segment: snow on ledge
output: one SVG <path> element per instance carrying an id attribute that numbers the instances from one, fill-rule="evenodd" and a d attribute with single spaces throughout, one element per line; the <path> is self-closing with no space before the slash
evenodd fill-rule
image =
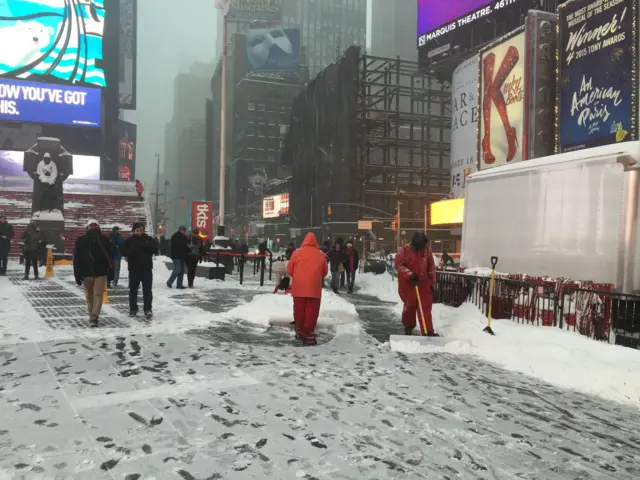
<path id="1" fill-rule="evenodd" d="M 472 355 L 497 364 L 508 370 L 512 370 L 566 389 L 571 389 L 619 402 L 640 406 L 640 351 L 596 341 L 573 332 L 564 331 L 556 327 L 543 327 L 516 323 L 510 320 L 492 320 L 493 337 L 481 330 L 486 326 L 486 317 L 481 314 L 474 305 L 466 304 L 456 309 L 437 304 L 433 308 L 434 328 L 445 337 L 438 340 L 438 346 L 411 341 L 409 336 L 406 340 L 394 341 L 390 346 L 393 351 L 409 354 L 435 353 L 440 352 L 457 355 Z"/>

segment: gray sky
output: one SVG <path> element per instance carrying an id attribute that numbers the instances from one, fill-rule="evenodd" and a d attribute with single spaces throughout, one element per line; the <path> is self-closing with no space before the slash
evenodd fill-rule
<path id="1" fill-rule="evenodd" d="M 190 0 L 186 2 L 177 2 L 173 0 L 138 0 L 137 91 L 137 110 L 124 112 L 124 119 L 138 124 L 138 140 L 136 170 L 136 176 L 151 186 L 155 180 L 156 167 L 154 159 L 155 153 L 163 154 L 165 124 L 171 119 L 173 111 L 173 82 L 176 75 L 181 72 L 187 72 L 194 61 L 213 62 L 215 56 L 216 40 L 216 11 L 213 0 Z"/>
<path id="2" fill-rule="evenodd" d="M 183 5 L 175 0 L 138 0 L 138 18 L 137 111 L 124 111 L 124 119 L 138 125 L 138 137 L 136 177 L 142 180 L 150 189 L 154 185 L 156 172 L 155 153 L 163 155 L 165 124 L 171 119 L 173 111 L 173 80 L 179 72 L 187 72 L 193 61 L 214 62 L 217 30 L 215 0 L 190 0 Z M 369 1 L 367 23 L 369 28 L 371 18 L 371 5 Z M 366 44 L 370 44 L 369 37 Z"/>

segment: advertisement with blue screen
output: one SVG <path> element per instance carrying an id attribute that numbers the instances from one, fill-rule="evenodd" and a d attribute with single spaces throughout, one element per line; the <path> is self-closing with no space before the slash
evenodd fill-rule
<path id="1" fill-rule="evenodd" d="M 39 82 L 98 87 L 106 87 L 102 63 L 103 55 L 103 36 L 105 20 L 104 0 L 0 0 L 0 72 L 0 79 L 19 79 Z M 8 44 L 12 48 L 3 48 Z"/>
<path id="2" fill-rule="evenodd" d="M 54 124 L 84 127 L 99 127 L 101 120 L 101 90 L 73 86 L 39 83 L 4 79 L 0 78 L 0 120 Z"/>
<path id="3" fill-rule="evenodd" d="M 426 46 L 430 41 L 444 37 L 469 26 L 479 20 L 488 18 L 502 9 L 527 2 L 532 4 L 532 0 L 418 0 L 417 25 L 418 47 Z"/>

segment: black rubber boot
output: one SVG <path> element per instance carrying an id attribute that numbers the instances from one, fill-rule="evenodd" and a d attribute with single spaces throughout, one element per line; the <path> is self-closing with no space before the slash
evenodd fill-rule
<path id="1" fill-rule="evenodd" d="M 405 335 L 411 336 L 413 333 L 413 327 L 405 327 L 404 331 L 405 333 Z"/>
<path id="2" fill-rule="evenodd" d="M 440 335 L 439 334 L 432 331 L 433 332 L 428 332 L 423 336 L 432 337 L 440 337 Z"/>

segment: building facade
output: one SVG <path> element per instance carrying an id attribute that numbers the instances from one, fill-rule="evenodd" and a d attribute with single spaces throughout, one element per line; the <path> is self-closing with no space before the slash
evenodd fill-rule
<path id="1" fill-rule="evenodd" d="M 402 60 L 417 61 L 418 57 L 416 34 L 416 27 L 417 9 L 416 0 L 371 0 L 371 45 L 369 54 L 380 57 L 395 58 L 399 56 Z"/>

